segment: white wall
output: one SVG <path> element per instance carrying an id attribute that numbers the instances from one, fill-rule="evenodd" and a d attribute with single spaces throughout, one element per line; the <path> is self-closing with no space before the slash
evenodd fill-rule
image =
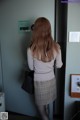
<path id="1" fill-rule="evenodd" d="M 22 66 L 23 60 L 21 52 L 21 46 L 22 38 L 24 35 L 25 34 L 20 34 L 18 30 L 18 21 L 21 20 L 33 20 L 33 23 L 35 19 L 41 16 L 47 17 L 50 21 L 52 26 L 52 33 L 54 37 L 54 0 L 1 0 L 0 3 L 0 12 L 1 16 L 0 21 L 0 35 L 2 51 L 3 70 L 3 78 L 5 95 L 6 103 L 6 110 L 16 112 L 28 115 L 34 115 L 36 114 L 36 110 L 34 105 L 32 102 L 32 96 L 31 96 L 27 93 L 26 93 L 21 89 L 21 85 L 22 83 L 18 78 L 18 74 Z M 29 41 L 31 36 L 30 35 L 32 34 L 27 34 L 26 42 L 27 41 Z"/>
<path id="2" fill-rule="evenodd" d="M 65 95 L 64 110 L 64 120 L 70 120 L 71 118 L 72 115 L 73 117 L 73 112 L 75 108 L 74 107 L 74 103 L 77 99 L 78 100 L 80 101 L 80 99 L 76 98 L 72 98 L 70 95 L 70 74 L 80 74 L 80 54 L 79 56 L 80 52 L 80 43 L 69 43 L 68 40 L 68 33 L 71 31 L 80 31 L 80 4 L 78 3 L 71 3 L 73 4 L 68 4 L 68 18 L 67 33 L 67 46 L 66 61 L 66 67 L 65 82 Z"/>

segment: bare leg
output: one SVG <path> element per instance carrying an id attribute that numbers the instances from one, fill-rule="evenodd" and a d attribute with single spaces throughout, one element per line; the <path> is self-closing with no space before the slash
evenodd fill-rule
<path id="1" fill-rule="evenodd" d="M 45 110 L 45 106 L 43 105 L 37 105 L 40 115 L 42 119 L 43 120 L 49 120 L 48 116 L 47 115 Z"/>

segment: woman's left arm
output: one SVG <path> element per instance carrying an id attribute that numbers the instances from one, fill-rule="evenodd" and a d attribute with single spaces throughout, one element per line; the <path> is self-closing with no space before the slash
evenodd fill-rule
<path id="1" fill-rule="evenodd" d="M 27 51 L 27 59 L 28 65 L 30 70 L 33 70 L 33 58 L 30 48 L 28 48 Z"/>

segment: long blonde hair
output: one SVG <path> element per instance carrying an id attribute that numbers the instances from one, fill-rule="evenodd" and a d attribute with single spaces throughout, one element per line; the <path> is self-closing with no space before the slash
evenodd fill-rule
<path id="1" fill-rule="evenodd" d="M 59 48 L 58 44 L 53 40 L 51 33 L 51 26 L 49 20 L 43 17 L 38 18 L 36 21 L 35 21 L 33 30 L 32 35 L 32 39 L 31 46 L 30 46 L 33 56 L 37 58 L 39 60 L 44 61 L 42 62 L 47 62 L 51 61 L 54 57 L 54 51 L 56 50 L 58 53 L 58 48 Z"/>

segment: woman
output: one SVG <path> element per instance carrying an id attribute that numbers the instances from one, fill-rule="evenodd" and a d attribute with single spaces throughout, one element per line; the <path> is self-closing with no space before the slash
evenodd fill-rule
<path id="1" fill-rule="evenodd" d="M 43 17 L 40 17 L 35 21 L 33 30 L 32 35 L 32 41 L 30 46 L 27 51 L 28 64 L 30 69 L 30 70 L 34 70 L 34 88 L 35 94 L 34 92 L 35 97 L 35 101 L 41 116 L 43 120 L 49 120 L 47 113 L 45 109 L 48 104 L 52 102 L 56 99 L 56 81 L 54 73 L 54 63 L 56 60 L 56 64 L 55 64 L 57 68 L 61 68 L 62 64 L 61 55 L 61 50 L 59 45 L 54 41 L 53 40 L 51 33 L 51 26 L 49 20 Z"/>

